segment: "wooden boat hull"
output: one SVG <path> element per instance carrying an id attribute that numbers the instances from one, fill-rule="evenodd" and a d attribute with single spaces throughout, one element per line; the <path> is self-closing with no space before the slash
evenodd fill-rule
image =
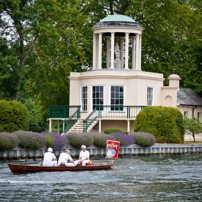
<path id="1" fill-rule="evenodd" d="M 24 165 L 12 164 L 8 164 L 9 167 L 12 173 L 15 174 L 31 173 L 38 172 L 54 172 L 71 171 L 86 171 L 101 170 L 105 170 L 110 169 L 113 167 L 113 163 L 110 163 L 106 164 L 96 164 L 84 166 L 70 166 L 72 167 L 64 166 L 56 166 L 58 167 L 50 166 L 36 166 Z"/>

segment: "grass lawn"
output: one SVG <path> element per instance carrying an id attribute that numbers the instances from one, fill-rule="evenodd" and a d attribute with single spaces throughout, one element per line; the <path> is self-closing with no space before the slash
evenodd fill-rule
<path id="1" fill-rule="evenodd" d="M 202 141 L 195 141 L 197 142 L 191 141 L 184 141 L 184 144 L 190 144 L 195 143 L 193 144 L 202 143 Z"/>

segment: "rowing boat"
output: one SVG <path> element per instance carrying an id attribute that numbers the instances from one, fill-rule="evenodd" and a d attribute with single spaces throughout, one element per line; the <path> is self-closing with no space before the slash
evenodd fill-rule
<path id="1" fill-rule="evenodd" d="M 84 166 L 80 165 L 72 166 L 64 166 L 66 165 L 58 166 L 38 166 L 26 165 L 12 164 L 8 164 L 8 165 L 10 169 L 13 174 L 33 173 L 36 172 L 54 172 L 71 171 L 89 171 L 100 170 L 104 170 L 111 169 L 113 166 L 113 162 L 105 164 L 92 164 Z"/>

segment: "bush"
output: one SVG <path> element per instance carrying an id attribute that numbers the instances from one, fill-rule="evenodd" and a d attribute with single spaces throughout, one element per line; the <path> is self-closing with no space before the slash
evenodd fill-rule
<path id="1" fill-rule="evenodd" d="M 107 129 L 103 132 L 106 134 L 117 133 L 122 133 L 127 134 L 130 132 L 119 130 L 121 129 Z"/>
<path id="2" fill-rule="evenodd" d="M 29 131 L 15 131 L 17 132 L 13 132 L 12 135 L 16 135 L 19 139 L 20 141 L 19 146 L 23 148 L 33 150 L 37 150 L 45 146 L 46 146 L 46 138 L 42 135 L 41 134 Z"/>
<path id="3" fill-rule="evenodd" d="M 117 132 L 121 132 L 119 133 L 123 132 L 119 129 L 107 129 L 103 132 L 106 134 L 109 134 Z"/>
<path id="4" fill-rule="evenodd" d="M 82 145 L 86 145 L 86 147 L 87 147 L 91 146 L 94 142 L 94 140 L 92 136 L 86 133 L 79 133 L 81 134 L 73 133 L 67 133 L 63 136 L 66 137 L 69 141 L 69 142 L 73 147 L 77 148 L 81 148 Z"/>
<path id="5" fill-rule="evenodd" d="M 20 102 L 12 101 L 0 100 L 0 115 L 1 113 L 0 120 L 0 132 L 6 131 L 7 132 L 12 132 L 20 130 L 29 130 L 29 114 L 27 108 Z"/>
<path id="6" fill-rule="evenodd" d="M 92 136 L 94 140 L 94 145 L 98 147 L 105 148 L 106 148 L 106 141 L 109 140 L 115 140 L 117 139 L 113 136 L 108 134 L 100 133 L 87 133 Z"/>
<path id="7" fill-rule="evenodd" d="M 120 141 L 120 146 L 127 146 L 131 144 L 134 144 L 135 142 L 132 137 L 127 134 L 119 133 L 113 133 L 109 135 L 112 135 L 117 139 L 115 140 Z"/>
<path id="8" fill-rule="evenodd" d="M 1 132 L 0 135 L 0 150 L 3 151 L 7 151 L 12 150 L 17 146 L 18 146 L 20 142 L 17 136 L 6 132 Z"/>
<path id="9" fill-rule="evenodd" d="M 135 143 L 143 147 L 149 147 L 155 144 L 156 143 L 156 139 L 155 136 L 149 133 L 139 132 L 129 135 L 134 139 Z"/>
<path id="10" fill-rule="evenodd" d="M 136 132 L 144 132 L 153 134 L 156 137 L 156 141 L 160 143 L 165 143 L 163 142 L 172 143 L 182 143 L 185 130 L 184 131 L 183 117 L 181 113 L 178 109 L 172 107 L 150 106 L 151 107 L 146 107 L 141 110 L 137 117 L 135 121 L 134 130 Z"/>
<path id="11" fill-rule="evenodd" d="M 46 131 L 41 133 L 45 137 L 47 141 L 46 144 L 47 149 L 48 147 L 52 147 L 54 151 L 60 151 L 63 147 L 68 148 L 69 142 L 67 138 L 63 136 L 56 134 L 58 133 L 49 132 Z"/>

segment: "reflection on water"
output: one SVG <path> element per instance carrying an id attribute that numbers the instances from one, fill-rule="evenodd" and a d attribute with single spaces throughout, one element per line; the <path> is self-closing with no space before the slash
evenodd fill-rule
<path id="1" fill-rule="evenodd" d="M 162 201 L 179 201 L 177 202 L 184 201 L 202 201 L 202 154 L 192 154 L 188 155 L 177 155 L 125 156 L 119 157 L 119 159 L 115 160 L 115 166 L 113 170 L 101 171 L 71 172 L 61 172 L 41 173 L 18 175 L 13 175 L 8 168 L 7 163 L 20 163 L 17 161 L 0 161 L 0 201 L 34 201 L 52 201 L 56 202 L 69 201 L 135 201 L 139 202 Z M 94 163 L 101 163 L 106 162 L 103 157 L 91 158 Z M 35 165 L 40 163 L 38 161 L 28 163 Z M 21 163 L 26 164 L 25 162 Z"/>

